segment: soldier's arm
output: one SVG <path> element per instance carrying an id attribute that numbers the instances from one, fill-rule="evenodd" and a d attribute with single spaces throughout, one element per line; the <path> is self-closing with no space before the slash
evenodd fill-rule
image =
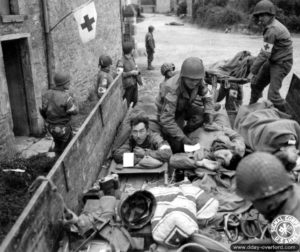
<path id="1" fill-rule="evenodd" d="M 70 94 L 68 98 L 67 97 L 66 108 L 66 113 L 70 115 L 76 115 L 78 113 L 78 109 L 77 105 L 76 105 L 74 100 L 72 96 Z"/>
<path id="2" fill-rule="evenodd" d="M 174 169 L 195 169 L 198 167 L 194 159 L 190 157 L 189 156 L 187 153 L 178 153 L 173 155 L 172 155 L 169 162 L 170 167 Z"/>
<path id="3" fill-rule="evenodd" d="M 261 67 L 264 63 L 266 60 L 270 58 L 273 46 L 276 39 L 276 35 L 274 30 L 273 28 L 269 28 L 264 35 L 264 38 L 262 47 L 252 66 L 250 70 L 252 74 L 256 75 Z"/>
<path id="4" fill-rule="evenodd" d="M 245 144 L 244 140 L 242 136 L 232 129 L 227 127 L 224 127 L 224 131 L 225 135 L 227 135 L 232 143 L 235 150 L 242 156 L 244 155 L 246 147 Z"/>
<path id="5" fill-rule="evenodd" d="M 177 124 L 175 120 L 175 116 L 177 103 L 178 98 L 176 94 L 172 94 L 171 92 L 168 92 L 165 97 L 163 106 L 162 107 L 162 111 L 160 117 L 160 121 L 161 125 L 166 131 L 170 136 L 174 137 L 177 141 L 182 141 L 185 136 L 185 135 L 182 130 Z"/>
<path id="6" fill-rule="evenodd" d="M 122 146 L 117 149 L 113 151 L 113 157 L 117 164 L 118 163 L 123 163 L 123 154 L 125 153 L 132 152 L 132 149 L 130 145 L 130 140 L 128 139 Z M 140 158 L 136 158 L 138 157 L 134 156 L 134 162 L 135 164 L 139 162 L 142 159 Z"/>
<path id="7" fill-rule="evenodd" d="M 207 87 L 203 94 L 203 101 L 204 109 L 204 113 L 208 114 L 212 114 L 214 110 L 214 99 L 213 94 Z"/>
<path id="8" fill-rule="evenodd" d="M 148 43 L 149 48 L 150 48 L 153 52 L 155 48 L 155 46 L 153 38 L 149 38 Z"/>
<path id="9" fill-rule="evenodd" d="M 171 148 L 169 144 L 165 141 L 163 139 L 159 134 L 153 133 L 151 138 L 152 144 L 152 146 L 155 148 L 152 150 L 148 150 L 146 151 L 146 155 L 148 155 L 154 158 L 163 162 L 168 162 L 172 154 Z"/>

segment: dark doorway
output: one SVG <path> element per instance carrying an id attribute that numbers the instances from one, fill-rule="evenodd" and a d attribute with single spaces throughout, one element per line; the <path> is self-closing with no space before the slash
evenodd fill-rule
<path id="1" fill-rule="evenodd" d="M 28 113 L 26 92 L 25 85 L 22 63 L 22 59 L 21 55 L 22 45 L 25 41 L 25 39 L 14 40 L 2 41 L 1 46 L 2 44 L 3 57 L 8 88 L 11 109 L 13 122 L 13 131 L 16 136 L 28 136 L 30 133 L 30 129 Z"/>

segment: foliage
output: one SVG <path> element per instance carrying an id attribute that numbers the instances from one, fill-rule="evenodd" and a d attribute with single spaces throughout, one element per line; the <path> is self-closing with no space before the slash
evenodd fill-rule
<path id="1" fill-rule="evenodd" d="M 182 14 L 186 14 L 187 12 L 187 5 L 186 1 L 181 1 L 178 5 L 177 12 L 177 16 L 180 16 Z"/>
<path id="2" fill-rule="evenodd" d="M 245 26 L 250 28 L 250 30 L 255 31 L 259 30 L 253 19 L 251 14 L 255 6 L 260 0 L 213 0 L 197 0 L 193 6 L 193 18 L 194 22 L 206 27 L 213 28 L 224 28 L 224 27 L 242 24 Z M 270 0 L 275 4 L 276 8 L 276 15 L 277 19 L 283 23 L 292 32 L 300 32 L 300 0 Z"/>
<path id="3" fill-rule="evenodd" d="M 215 6 L 213 7 L 210 5 L 207 6 L 198 8 L 197 12 L 196 13 L 196 22 L 207 27 L 212 28 L 223 28 L 241 22 L 243 18 L 242 13 L 232 8 L 228 7 L 224 8 L 220 6 Z"/>

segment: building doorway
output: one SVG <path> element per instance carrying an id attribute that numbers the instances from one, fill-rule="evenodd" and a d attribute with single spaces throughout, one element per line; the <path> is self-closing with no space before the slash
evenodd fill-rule
<path id="1" fill-rule="evenodd" d="M 30 123 L 28 103 L 28 85 L 26 88 L 26 67 L 23 67 L 26 62 L 26 55 L 28 55 L 27 40 L 25 39 L 18 39 L 14 40 L 9 40 L 1 42 L 5 72 L 8 89 L 10 104 L 11 111 L 13 124 L 13 131 L 15 136 L 29 136 L 31 132 L 30 129 Z"/>

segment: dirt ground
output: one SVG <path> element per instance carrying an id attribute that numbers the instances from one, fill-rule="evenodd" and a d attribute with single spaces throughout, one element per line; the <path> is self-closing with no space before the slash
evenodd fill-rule
<path id="1" fill-rule="evenodd" d="M 245 50 L 250 51 L 253 56 L 257 55 L 262 45 L 262 35 L 249 35 L 230 33 L 226 33 L 219 31 L 214 31 L 200 28 L 192 24 L 184 23 L 184 26 L 171 26 L 166 24 L 174 21 L 182 23 L 185 22 L 174 16 L 169 16 L 157 14 L 145 14 L 145 20 L 137 25 L 137 33 L 136 38 L 138 45 L 139 56 L 136 61 L 141 68 L 144 75 L 146 86 L 140 90 L 141 94 L 146 91 L 153 94 L 157 94 L 159 82 L 163 79 L 160 73 L 160 66 L 165 62 L 173 62 L 178 70 L 180 70 L 181 65 L 185 58 L 192 56 L 196 56 L 202 59 L 205 65 L 208 65 L 215 62 L 232 58 L 237 52 Z M 145 54 L 144 38 L 149 25 L 155 26 L 154 36 L 156 44 L 156 49 L 153 64 L 155 67 L 155 71 L 145 71 L 147 60 Z M 280 93 L 285 97 L 287 93 L 292 75 L 294 73 L 300 76 L 300 35 L 292 35 L 293 39 L 294 53 L 294 63 L 293 68 L 289 75 L 284 79 L 283 86 Z M 245 98 L 244 99 L 244 104 L 248 103 L 250 98 L 250 85 L 246 84 L 244 87 Z M 266 89 L 263 97 L 266 97 Z M 150 84 L 147 83 L 150 78 Z"/>
<path id="2" fill-rule="evenodd" d="M 41 175 L 46 176 L 54 164 L 56 160 L 55 158 L 50 158 L 43 154 L 38 155 L 27 159 L 19 158 L 8 160 L 4 160 L 0 162 L 0 228 L 0 243 L 4 238 L 23 210 L 24 207 L 30 199 L 33 193 L 28 191 L 28 189 L 37 176 Z"/>

